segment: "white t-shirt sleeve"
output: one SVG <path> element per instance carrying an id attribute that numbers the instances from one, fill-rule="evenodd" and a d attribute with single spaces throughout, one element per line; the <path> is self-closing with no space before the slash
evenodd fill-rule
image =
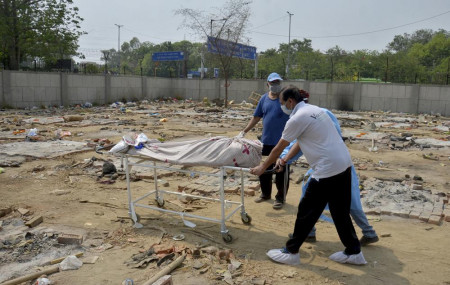
<path id="1" fill-rule="evenodd" d="M 306 128 L 306 124 L 302 124 L 298 122 L 298 120 L 297 116 L 292 116 L 288 121 L 285 126 L 284 130 L 282 134 L 282 139 L 287 140 L 285 141 L 291 142 L 298 138 L 304 131 Z"/>

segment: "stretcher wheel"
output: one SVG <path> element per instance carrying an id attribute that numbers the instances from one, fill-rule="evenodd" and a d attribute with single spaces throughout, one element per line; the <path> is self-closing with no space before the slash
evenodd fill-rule
<path id="1" fill-rule="evenodd" d="M 162 197 L 158 197 L 156 200 L 157 203 L 159 207 L 163 207 L 165 203 L 164 199 Z"/>
<path id="2" fill-rule="evenodd" d="M 251 216 L 246 213 L 242 213 L 241 215 L 241 219 L 244 224 L 251 224 L 252 219 Z"/>
<path id="3" fill-rule="evenodd" d="M 224 234 L 222 234 L 222 237 L 226 244 L 227 243 L 231 243 L 233 241 L 233 237 L 228 233 Z"/>

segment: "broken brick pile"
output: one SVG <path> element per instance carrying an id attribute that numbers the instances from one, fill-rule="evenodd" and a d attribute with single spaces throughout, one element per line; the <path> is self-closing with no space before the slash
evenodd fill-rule
<path id="1" fill-rule="evenodd" d="M 431 190 L 423 189 L 422 182 L 419 178 L 412 181 L 403 181 L 399 182 L 391 181 L 383 181 L 375 178 L 371 178 L 362 182 L 364 189 L 361 193 L 363 206 L 366 210 L 365 212 L 370 215 L 390 215 L 404 218 L 417 219 L 430 224 L 440 225 L 444 222 L 450 222 L 450 207 L 448 203 L 450 197 L 450 193 L 439 193 L 433 194 Z"/>

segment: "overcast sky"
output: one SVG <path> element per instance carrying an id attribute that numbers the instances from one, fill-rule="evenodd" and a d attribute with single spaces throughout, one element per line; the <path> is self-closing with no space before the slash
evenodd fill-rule
<path id="1" fill-rule="evenodd" d="M 291 19 L 291 40 L 307 38 L 312 40 L 312 47 L 316 50 L 324 51 L 337 45 L 343 49 L 350 51 L 364 49 L 382 51 L 395 35 L 406 33 L 410 34 L 419 29 L 431 29 L 435 31 L 439 29 L 450 30 L 450 0 L 316 0 L 312 1 L 292 0 L 254 0 L 250 5 L 251 9 L 250 26 L 248 36 L 251 40 L 250 45 L 255 46 L 258 52 L 273 48 L 278 48 L 280 43 L 287 43 L 289 32 L 289 18 L 287 11 L 294 14 Z M 88 61 L 100 61 L 100 50 L 113 48 L 118 49 L 118 28 L 115 24 L 124 25 L 120 30 L 120 42 L 129 41 L 136 36 L 141 42 L 148 41 L 156 44 L 166 41 L 177 42 L 185 39 L 194 42 L 201 42 L 201 39 L 193 37 L 191 31 L 179 28 L 183 18 L 174 14 L 174 10 L 181 8 L 190 8 L 207 12 L 212 11 L 214 7 L 221 7 L 226 2 L 222 0 L 168 0 L 162 1 L 144 0 L 74 0 L 74 4 L 79 8 L 79 15 L 84 18 L 82 29 L 88 33 L 79 39 L 80 51 L 85 54 Z"/>

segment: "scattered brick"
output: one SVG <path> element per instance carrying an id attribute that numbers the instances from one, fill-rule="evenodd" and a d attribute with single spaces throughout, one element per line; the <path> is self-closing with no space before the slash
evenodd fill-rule
<path id="1" fill-rule="evenodd" d="M 29 221 L 25 223 L 25 225 L 31 228 L 36 226 L 43 222 L 43 218 L 42 216 L 39 216 L 35 217 Z"/>
<path id="2" fill-rule="evenodd" d="M 428 222 L 429 219 L 431 215 L 431 212 L 422 212 L 419 218 L 421 221 Z"/>
<path id="3" fill-rule="evenodd" d="M 432 224 L 439 225 L 442 223 L 442 216 L 440 215 L 431 215 L 428 221 L 428 223 Z"/>
<path id="4" fill-rule="evenodd" d="M 381 210 L 378 208 L 374 208 L 376 209 L 371 209 L 367 211 L 366 212 L 367 215 L 381 215 Z"/>
<path id="5" fill-rule="evenodd" d="M 434 215 L 438 215 L 443 216 L 443 208 L 442 206 L 438 206 L 434 208 L 433 209 L 432 214 Z"/>
<path id="6" fill-rule="evenodd" d="M 156 255 L 157 254 L 168 254 L 174 252 L 174 246 L 170 245 L 166 245 L 163 244 L 159 245 L 153 245 L 153 249 Z"/>
<path id="7" fill-rule="evenodd" d="M 410 212 L 409 217 L 411 219 L 419 219 L 420 215 L 421 215 L 422 211 L 418 210 L 414 210 Z"/>
<path id="8" fill-rule="evenodd" d="M 173 285 L 172 278 L 172 276 L 170 275 L 166 275 L 160 278 L 155 282 L 154 281 L 153 285 Z"/>
<path id="9" fill-rule="evenodd" d="M 82 258 L 82 260 L 83 264 L 95 264 L 96 262 L 99 258 L 99 256 L 88 256 L 90 257 L 86 257 Z"/>
<path id="10" fill-rule="evenodd" d="M 11 207 L 7 207 L 5 208 L 1 208 L 0 211 L 0 217 L 6 216 L 7 215 L 12 212 L 12 208 Z"/>
<path id="11" fill-rule="evenodd" d="M 409 218 L 410 211 L 408 210 L 399 210 L 401 211 L 397 211 L 392 214 L 395 216 L 396 216 L 404 218 Z"/>
<path id="12" fill-rule="evenodd" d="M 392 212 L 389 210 L 381 210 L 381 215 L 392 215 Z"/>
<path id="13" fill-rule="evenodd" d="M 22 208 L 18 208 L 17 210 L 20 214 L 24 216 L 25 215 L 29 214 L 30 211 L 28 209 Z"/>
<path id="14" fill-rule="evenodd" d="M 412 189 L 415 190 L 423 190 L 423 186 L 419 184 L 412 184 Z"/>
<path id="15" fill-rule="evenodd" d="M 250 190 L 244 190 L 244 193 L 249 196 L 255 196 L 256 194 L 255 190 L 254 190 L 248 189 Z"/>
<path id="16" fill-rule="evenodd" d="M 74 234 L 68 234 L 62 233 L 61 235 L 60 233 L 57 239 L 58 243 L 63 244 L 82 244 L 83 240 L 83 236 L 82 235 Z"/>
<path id="17" fill-rule="evenodd" d="M 231 194 L 238 193 L 238 192 L 240 189 L 240 187 L 238 186 L 234 186 L 236 187 L 229 187 L 223 191 L 226 193 Z"/>
<path id="18" fill-rule="evenodd" d="M 255 182 L 257 183 L 253 183 L 249 184 L 248 189 L 255 190 L 255 191 L 260 189 L 261 186 L 260 186 L 259 182 Z"/>
<path id="19" fill-rule="evenodd" d="M 203 185 L 205 186 L 196 186 L 194 190 L 202 194 L 206 195 L 210 195 L 216 192 L 218 188 L 214 186 Z"/>
<path id="20" fill-rule="evenodd" d="M 426 206 L 425 208 L 424 206 L 423 212 L 430 212 L 431 213 L 433 211 L 434 207 L 432 206 Z"/>
<path id="21" fill-rule="evenodd" d="M 444 216 L 444 220 L 447 222 L 450 222 L 450 208 L 449 210 L 448 208 L 443 211 Z"/>

